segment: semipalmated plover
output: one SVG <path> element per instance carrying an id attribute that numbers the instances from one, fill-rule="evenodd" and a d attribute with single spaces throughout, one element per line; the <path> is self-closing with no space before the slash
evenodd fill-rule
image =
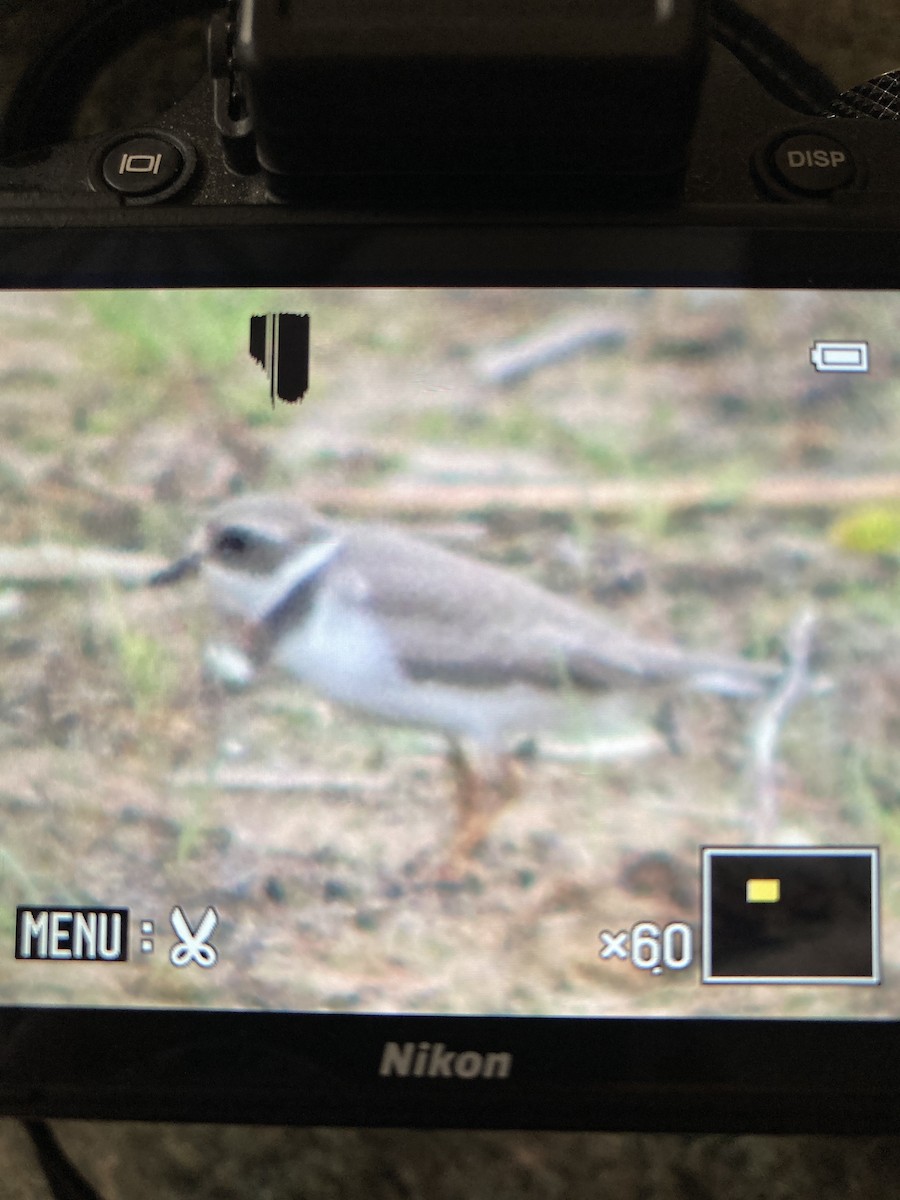
<path id="1" fill-rule="evenodd" d="M 691 651 L 636 636 L 597 613 L 502 568 L 455 553 L 389 524 L 329 520 L 295 499 L 262 494 L 228 501 L 211 514 L 189 555 L 153 579 L 163 584 L 199 570 L 215 608 L 244 624 L 250 655 L 258 666 L 271 661 L 333 702 L 393 722 L 432 727 L 448 735 L 457 789 L 458 821 L 453 854 L 465 856 L 482 840 L 496 812 L 515 791 L 516 774 L 510 748 L 513 738 L 552 729 L 571 714 L 573 699 L 592 700 L 622 689 L 665 692 L 674 687 L 741 697 L 760 696 L 781 671 L 778 665 Z"/>

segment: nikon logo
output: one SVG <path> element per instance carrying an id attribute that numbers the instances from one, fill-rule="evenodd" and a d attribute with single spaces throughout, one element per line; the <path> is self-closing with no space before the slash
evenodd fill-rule
<path id="1" fill-rule="evenodd" d="M 512 1056 L 509 1052 L 490 1052 L 483 1054 L 474 1050 L 454 1051 L 446 1050 L 444 1043 L 423 1041 L 402 1043 L 388 1042 L 384 1045 L 379 1071 L 380 1076 L 475 1079 L 480 1078 L 506 1078 L 511 1074 Z"/>

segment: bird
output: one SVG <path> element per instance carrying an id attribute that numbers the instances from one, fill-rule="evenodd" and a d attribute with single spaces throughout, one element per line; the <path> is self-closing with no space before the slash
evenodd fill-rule
<path id="1" fill-rule="evenodd" d="M 244 648 L 255 667 L 272 664 L 336 704 L 388 722 L 433 728 L 446 735 L 457 813 L 449 860 L 466 861 L 487 836 L 499 812 L 520 791 L 521 769 L 512 749 L 514 740 L 550 731 L 571 715 L 573 698 L 591 702 L 625 690 L 661 695 L 680 689 L 750 698 L 763 696 L 782 672 L 781 664 L 690 650 L 633 634 L 601 613 L 504 568 L 448 549 L 390 523 L 331 519 L 291 496 L 258 493 L 227 500 L 209 514 L 186 555 L 152 577 L 156 586 L 200 574 L 214 608 L 243 627 Z"/>

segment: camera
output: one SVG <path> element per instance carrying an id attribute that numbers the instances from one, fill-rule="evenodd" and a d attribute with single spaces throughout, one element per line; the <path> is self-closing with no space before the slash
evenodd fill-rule
<path id="1" fill-rule="evenodd" d="M 893 1128 L 900 1100 L 892 1066 L 897 1030 L 900 498 L 898 375 L 900 138 L 891 119 L 894 77 L 833 97 L 824 78 L 732 4 L 658 0 L 615 9 L 518 1 L 487 12 L 463 2 L 330 5 L 241 0 L 211 14 L 208 77 L 155 122 L 71 142 L 41 138 L 63 127 L 60 55 L 25 80 L 10 104 L 0 171 L 0 507 L 0 639 L 4 660 L 0 734 L 0 1110 L 30 1116 L 490 1127 L 858 1132 Z"/>

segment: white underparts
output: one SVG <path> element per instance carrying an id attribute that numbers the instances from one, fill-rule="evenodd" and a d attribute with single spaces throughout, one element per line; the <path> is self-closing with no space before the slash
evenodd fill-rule
<path id="1" fill-rule="evenodd" d="M 559 698 L 522 683 L 491 689 L 473 689 L 432 681 L 410 679 L 404 675 L 384 627 L 364 608 L 347 603 L 324 587 L 305 621 L 294 631 L 283 636 L 273 654 L 273 662 L 330 699 L 390 721 L 436 727 L 456 736 L 469 737 L 485 745 L 501 745 L 510 732 L 527 732 L 544 728 L 561 707 Z"/>

